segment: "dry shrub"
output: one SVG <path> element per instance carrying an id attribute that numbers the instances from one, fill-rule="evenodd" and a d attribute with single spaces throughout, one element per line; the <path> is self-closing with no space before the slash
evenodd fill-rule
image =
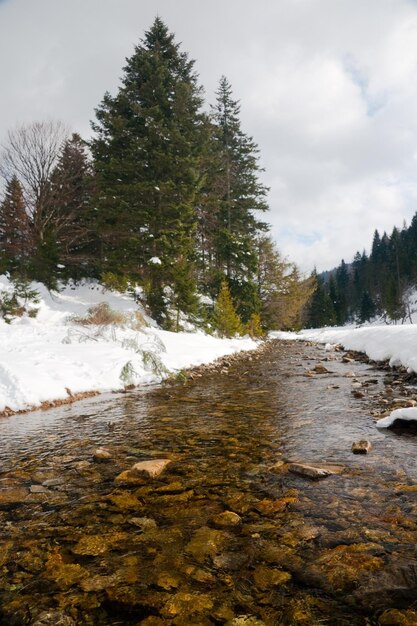
<path id="1" fill-rule="evenodd" d="M 113 310 L 107 303 L 103 302 L 90 307 L 87 311 L 86 317 L 76 317 L 72 318 L 72 321 L 83 326 L 94 325 L 100 326 L 117 325 L 124 325 L 127 321 L 126 315 L 119 311 Z"/>

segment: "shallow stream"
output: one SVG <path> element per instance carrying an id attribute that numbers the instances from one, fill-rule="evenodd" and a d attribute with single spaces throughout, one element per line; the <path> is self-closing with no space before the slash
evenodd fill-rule
<path id="1" fill-rule="evenodd" d="M 395 621 L 395 614 L 410 620 L 417 595 L 417 436 L 377 430 L 371 412 L 382 389 L 384 373 L 360 362 L 342 363 L 343 354 L 311 345 L 273 342 L 260 352 L 247 354 L 223 373 L 88 400 L 52 410 L 5 418 L 0 421 L 0 624 L 14 626 L 141 624 L 146 626 L 226 624 L 232 626 L 417 624 L 412 621 Z M 172 461 L 159 477 L 128 483 L 114 479 L 138 461 L 164 458 Z M 337 465 L 338 474 L 314 481 L 288 471 L 288 461 Z M 352 455 L 351 444 L 357 439 L 368 439 L 373 446 L 369 455 Z M 100 446 L 112 453 L 109 462 L 94 462 L 93 453 Z M 354 388 L 362 388 L 361 398 L 354 397 Z M 319 363 L 329 371 L 313 370 Z"/>

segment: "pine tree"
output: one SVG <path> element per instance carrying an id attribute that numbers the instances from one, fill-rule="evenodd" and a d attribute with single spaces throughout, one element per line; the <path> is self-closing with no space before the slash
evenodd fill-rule
<path id="1" fill-rule="evenodd" d="M 311 298 L 306 314 L 306 326 L 312 328 L 317 328 L 325 326 L 330 326 L 336 324 L 336 316 L 333 303 L 325 287 L 322 279 L 314 272 L 312 277 L 315 282 L 315 290 Z"/>
<path id="2" fill-rule="evenodd" d="M 13 274 L 16 273 L 22 276 L 26 276 L 28 272 L 31 257 L 33 253 L 33 235 L 31 225 L 29 219 L 21 185 L 16 176 L 13 176 L 6 186 L 4 199 L 0 206 L 0 268 L 2 272 L 7 271 Z"/>
<path id="3" fill-rule="evenodd" d="M 90 275 L 93 271 L 93 243 L 95 239 L 93 215 L 91 203 L 94 186 L 94 180 L 92 166 L 86 152 L 85 142 L 75 133 L 65 141 L 56 166 L 51 176 L 51 220 L 50 225 L 57 248 L 57 255 L 61 268 L 60 275 L 75 278 Z"/>
<path id="4" fill-rule="evenodd" d="M 242 329 L 242 324 L 234 306 L 230 291 L 227 282 L 224 280 L 221 285 L 220 291 L 214 308 L 213 317 L 214 326 L 221 337 L 231 337 L 241 333 Z"/>
<path id="5" fill-rule="evenodd" d="M 375 313 L 375 305 L 368 291 L 365 291 L 363 294 L 360 305 L 359 317 L 359 321 L 362 323 L 369 321 L 374 317 Z"/>
<path id="6" fill-rule="evenodd" d="M 258 259 L 257 254 L 257 238 L 260 231 L 266 230 L 266 225 L 258 218 L 258 213 L 267 210 L 266 196 L 267 188 L 259 181 L 260 167 L 258 161 L 258 149 L 252 138 L 243 133 L 239 119 L 240 109 L 239 103 L 232 98 L 232 89 L 226 78 L 222 77 L 218 88 L 216 104 L 212 108 L 212 122 L 214 126 L 214 147 L 211 161 L 206 176 L 206 185 L 214 212 L 208 221 L 204 211 L 199 224 L 202 238 L 211 243 L 216 271 L 214 278 L 218 281 L 226 276 L 240 315 L 246 320 L 260 308 L 257 296 L 256 280 Z"/>
<path id="7" fill-rule="evenodd" d="M 104 269 L 115 272 L 131 274 L 142 281 L 149 293 L 149 302 L 152 314 L 162 322 L 165 307 L 162 295 L 165 285 L 176 291 L 178 287 L 174 270 L 179 259 L 188 259 L 188 289 L 194 292 L 193 251 L 195 240 L 196 215 L 195 206 L 200 183 L 200 166 L 204 121 L 204 117 L 200 111 L 202 99 L 192 61 L 183 53 L 160 18 L 156 18 L 151 28 L 126 64 L 120 89 L 115 97 L 107 93 L 96 112 L 97 122 L 92 125 L 96 135 L 91 143 L 98 179 L 97 224 L 100 235 L 102 264 Z M 158 258 L 162 263 L 149 262 Z M 184 286 L 184 275 L 180 283 Z"/>

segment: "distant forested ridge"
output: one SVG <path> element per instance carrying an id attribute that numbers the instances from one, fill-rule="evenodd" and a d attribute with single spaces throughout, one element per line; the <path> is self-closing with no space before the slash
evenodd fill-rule
<path id="1" fill-rule="evenodd" d="M 356 253 L 352 262 L 347 264 L 343 259 L 338 267 L 322 276 L 316 276 L 316 288 L 306 313 L 306 324 L 311 327 L 318 327 L 328 325 L 342 325 L 348 322 L 364 323 L 378 317 L 388 322 L 402 322 L 411 321 L 412 305 L 411 296 L 415 293 L 417 286 L 417 212 L 408 227 L 404 224 L 401 229 L 394 227 L 390 235 L 384 232 L 382 236 L 376 229 L 368 255 L 365 251 Z"/>
<path id="2" fill-rule="evenodd" d="M 53 289 L 60 281 L 85 277 L 97 278 L 109 287 L 123 290 L 133 285 L 152 316 L 166 328 L 180 328 L 182 319 L 191 319 L 209 329 L 215 327 L 223 334 L 242 332 L 260 333 L 267 328 L 293 328 L 301 326 L 307 300 L 315 287 L 314 279 L 302 277 L 295 265 L 282 258 L 271 239 L 265 217 L 268 190 L 262 182 L 258 146 L 241 128 L 239 104 L 226 77 L 220 78 L 215 102 L 207 109 L 194 65 L 158 16 L 126 62 L 117 93 L 106 93 L 96 109 L 91 140 L 85 141 L 77 134 L 69 135 L 62 123 L 37 121 L 10 131 L 0 158 L 3 191 L 0 201 L 0 273 L 7 272 L 17 280 L 40 280 Z"/>

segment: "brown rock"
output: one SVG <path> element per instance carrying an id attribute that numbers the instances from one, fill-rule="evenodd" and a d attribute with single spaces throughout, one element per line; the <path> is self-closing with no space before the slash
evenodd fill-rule
<path id="1" fill-rule="evenodd" d="M 33 626 L 75 626 L 75 621 L 71 618 L 60 611 L 43 611 L 33 623 Z"/>
<path id="2" fill-rule="evenodd" d="M 108 449 L 100 447 L 101 448 L 96 449 L 93 454 L 93 461 L 99 463 L 108 462 L 112 459 L 112 455 L 110 451 Z"/>
<path id="3" fill-rule="evenodd" d="M 378 623 L 381 626 L 417 626 L 417 612 L 413 610 L 407 610 L 389 609 L 384 612 L 380 617 Z"/>
<path id="4" fill-rule="evenodd" d="M 157 478 L 171 462 L 169 459 L 153 459 L 155 460 L 144 461 L 136 463 L 131 469 L 121 473 L 116 479 L 118 481 L 124 480 L 129 482 L 136 477 Z"/>
<path id="5" fill-rule="evenodd" d="M 192 537 L 186 548 L 187 552 L 191 553 L 198 563 L 203 563 L 207 557 L 213 557 L 220 552 L 226 541 L 228 536 L 224 532 L 206 527 L 202 527 L 195 532 Z"/>
<path id="6" fill-rule="evenodd" d="M 264 566 L 260 566 L 255 570 L 254 577 L 255 583 L 257 588 L 261 590 L 269 590 L 273 587 L 279 586 L 287 582 L 291 579 L 291 574 L 287 572 L 281 570 L 270 568 Z"/>
<path id="7" fill-rule="evenodd" d="M 231 511 L 225 511 L 213 517 L 211 521 L 213 525 L 221 528 L 232 527 L 239 525 L 242 521 L 241 517 L 237 514 Z"/>
<path id="8" fill-rule="evenodd" d="M 18 487 L 14 487 L 0 492 L 0 508 L 6 508 L 12 506 L 16 506 L 24 502 L 28 495 L 28 491 L 24 488 Z"/>
<path id="9" fill-rule="evenodd" d="M 367 440 L 360 440 L 356 442 L 353 442 L 352 447 L 351 449 L 353 454 L 367 454 L 372 448 L 372 447 L 371 443 Z"/>
<path id="10" fill-rule="evenodd" d="M 341 473 L 342 469 L 335 466 L 330 466 L 326 467 L 320 466 L 314 466 L 309 464 L 295 463 L 290 463 L 288 466 L 288 471 L 295 474 L 308 478 L 313 479 L 318 479 Z"/>

